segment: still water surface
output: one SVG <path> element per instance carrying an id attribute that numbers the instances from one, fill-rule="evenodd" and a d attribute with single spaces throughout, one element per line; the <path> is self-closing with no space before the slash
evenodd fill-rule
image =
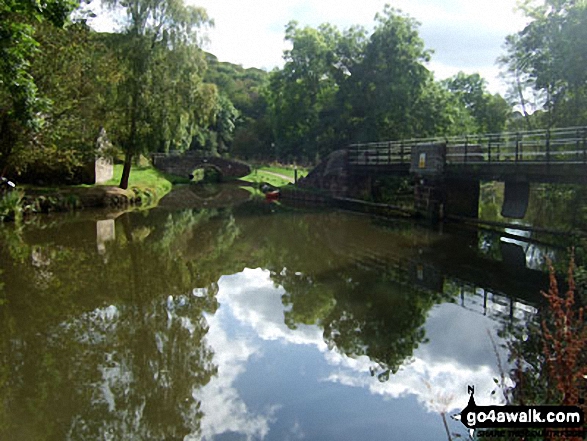
<path id="1" fill-rule="evenodd" d="M 520 246 L 489 233 L 472 230 L 434 231 L 403 220 L 382 220 L 343 212 L 286 210 L 252 200 L 227 208 L 158 208 L 149 212 L 123 214 L 114 219 L 90 214 L 44 218 L 22 228 L 7 226 L 0 228 L 0 440 L 300 440 L 448 440 L 447 431 L 465 434 L 464 427 L 449 417 L 467 405 L 467 385 L 474 385 L 477 404 L 500 403 L 501 392 L 493 393 L 500 363 L 507 368 L 509 332 L 532 320 L 539 304 L 539 290 L 547 287 L 547 278 L 540 270 L 544 256 L 552 251 Z"/>

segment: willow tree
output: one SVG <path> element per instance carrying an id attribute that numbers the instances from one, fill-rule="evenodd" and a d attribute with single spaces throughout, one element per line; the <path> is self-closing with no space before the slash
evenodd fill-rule
<path id="1" fill-rule="evenodd" d="M 213 114 L 216 92 L 215 87 L 205 85 L 202 80 L 205 63 L 199 46 L 202 41 L 201 29 L 213 24 L 204 9 L 185 5 L 182 0 L 102 0 L 110 9 L 125 10 L 127 17 L 123 31 L 115 41 L 116 47 L 126 64 L 126 80 L 121 85 L 119 92 L 122 113 L 119 121 L 111 130 L 125 154 L 124 166 L 120 186 L 127 189 L 133 156 L 143 152 L 168 149 L 172 147 L 187 148 L 193 135 Z"/>

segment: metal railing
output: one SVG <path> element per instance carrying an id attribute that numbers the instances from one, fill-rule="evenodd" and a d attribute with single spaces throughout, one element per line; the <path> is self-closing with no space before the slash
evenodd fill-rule
<path id="1" fill-rule="evenodd" d="M 496 134 L 476 135 L 450 138 L 446 138 L 446 164 L 489 164 L 494 163 L 507 164 L 530 163 L 548 164 L 552 163 L 563 164 L 587 164 L 587 127 L 571 127 L 567 128 L 521 132 L 509 132 Z"/>
<path id="2" fill-rule="evenodd" d="M 366 143 L 351 144 L 348 149 L 348 160 L 350 165 L 366 166 L 379 165 L 402 164 L 409 164 L 411 160 L 411 150 L 413 143 L 417 140 L 403 140 L 401 141 L 393 141 Z"/>
<path id="3" fill-rule="evenodd" d="M 370 166 L 404 164 L 409 164 L 411 160 L 412 147 L 419 145 L 442 144 L 446 145 L 446 156 L 445 161 L 447 165 L 486 164 L 498 163 L 503 164 L 533 163 L 544 164 L 587 164 L 587 126 L 516 132 L 446 137 L 421 138 L 393 141 L 351 144 L 348 149 L 349 155 L 349 164 L 355 166 Z"/>

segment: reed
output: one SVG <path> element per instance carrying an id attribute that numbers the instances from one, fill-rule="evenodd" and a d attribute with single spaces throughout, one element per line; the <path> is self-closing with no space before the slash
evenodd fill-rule
<path id="1" fill-rule="evenodd" d="M 564 295 L 560 294 L 552 263 L 548 261 L 550 286 L 548 292 L 541 292 L 548 302 L 548 317 L 542 321 L 543 344 L 550 389 L 554 389 L 560 393 L 561 405 L 580 405 L 581 393 L 585 391 L 587 370 L 585 354 L 587 347 L 587 326 L 584 320 L 584 307 L 576 307 L 575 296 L 575 284 L 573 275 L 575 267 L 574 255 L 571 255 L 567 279 L 568 287 Z"/>

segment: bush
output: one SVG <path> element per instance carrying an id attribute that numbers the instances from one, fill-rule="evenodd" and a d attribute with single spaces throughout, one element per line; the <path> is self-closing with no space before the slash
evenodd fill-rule
<path id="1" fill-rule="evenodd" d="M 6 221 L 13 220 L 17 221 L 21 219 L 23 210 L 23 199 L 24 195 L 22 191 L 18 190 L 14 190 L 6 193 L 0 197 L 0 221 Z"/>
<path id="2" fill-rule="evenodd" d="M 93 152 L 80 153 L 77 149 L 59 148 L 55 146 L 43 146 L 38 148 L 24 149 L 12 158 L 12 163 L 19 182 L 41 185 L 58 185 L 67 184 L 72 185 L 85 183 L 90 184 L 94 182 L 94 162 L 95 158 Z"/>

